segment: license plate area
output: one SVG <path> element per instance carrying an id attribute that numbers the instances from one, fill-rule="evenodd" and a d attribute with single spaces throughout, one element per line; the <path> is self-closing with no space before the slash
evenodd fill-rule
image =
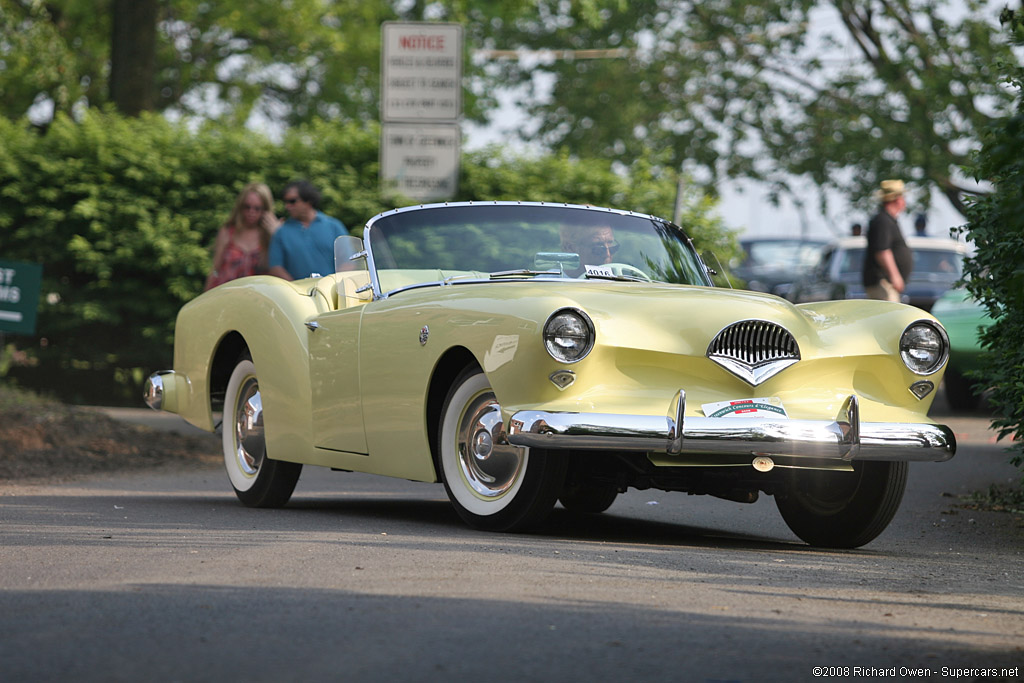
<path id="1" fill-rule="evenodd" d="M 780 398 L 776 397 L 763 397 L 761 398 L 750 398 L 708 403 L 701 406 L 706 417 L 728 417 L 789 418 Z"/>

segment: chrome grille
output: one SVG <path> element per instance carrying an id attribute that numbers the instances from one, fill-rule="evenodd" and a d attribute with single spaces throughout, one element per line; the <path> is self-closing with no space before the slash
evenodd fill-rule
<path id="1" fill-rule="evenodd" d="M 732 324 L 721 331 L 710 344 L 707 354 L 710 358 L 728 359 L 752 367 L 784 360 L 800 360 L 799 346 L 791 333 L 780 325 L 766 321 L 749 320 Z"/>

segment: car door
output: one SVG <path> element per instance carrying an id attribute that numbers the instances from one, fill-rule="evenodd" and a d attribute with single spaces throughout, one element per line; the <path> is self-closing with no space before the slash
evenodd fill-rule
<path id="1" fill-rule="evenodd" d="M 316 328 L 310 336 L 309 344 L 311 383 L 313 443 L 318 448 L 347 453 L 364 454 L 368 452 L 364 430 L 358 357 L 360 326 L 365 306 L 356 306 L 322 314 L 315 320 Z"/>

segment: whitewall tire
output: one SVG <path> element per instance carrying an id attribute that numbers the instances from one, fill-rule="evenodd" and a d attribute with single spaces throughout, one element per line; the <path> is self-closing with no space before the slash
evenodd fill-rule
<path id="1" fill-rule="evenodd" d="M 505 441 L 500 407 L 485 375 L 479 368 L 471 367 L 462 372 L 452 385 L 441 414 L 437 450 L 442 478 L 450 500 L 461 518 L 474 528 L 496 531 L 521 531 L 539 524 L 550 514 L 564 483 L 567 459 L 560 453 L 512 446 Z"/>
<path id="2" fill-rule="evenodd" d="M 249 507 L 282 507 L 290 499 L 301 471 L 301 464 L 267 458 L 262 401 L 255 366 L 251 359 L 243 357 L 236 365 L 230 377 L 225 394 L 222 443 L 225 466 L 231 484 L 240 501 Z"/>

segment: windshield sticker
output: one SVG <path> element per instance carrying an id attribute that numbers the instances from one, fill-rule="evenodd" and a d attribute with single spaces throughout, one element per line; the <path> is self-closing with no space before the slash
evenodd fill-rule
<path id="1" fill-rule="evenodd" d="M 607 277 L 611 278 L 615 277 L 615 274 L 611 268 L 604 266 L 587 265 L 585 268 L 585 272 L 587 276 Z"/>
<path id="2" fill-rule="evenodd" d="M 765 398 L 757 398 L 702 404 L 703 413 L 708 417 L 788 417 L 781 400 L 777 397 L 769 397 Z"/>

